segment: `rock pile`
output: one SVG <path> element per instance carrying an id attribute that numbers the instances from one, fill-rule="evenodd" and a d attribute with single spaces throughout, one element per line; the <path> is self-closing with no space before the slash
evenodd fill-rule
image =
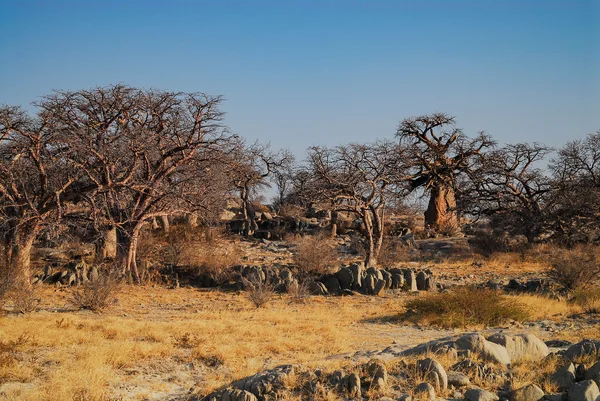
<path id="1" fill-rule="evenodd" d="M 363 265 L 359 264 L 353 264 L 349 266 L 343 266 L 336 273 L 324 276 L 318 279 L 309 282 L 309 289 L 313 295 L 351 295 L 354 291 L 367 295 L 381 295 L 386 289 L 403 289 L 409 291 L 429 291 L 435 289 L 436 285 L 431 270 L 422 270 L 393 268 L 388 270 L 372 267 L 365 269 Z"/>
<path id="2" fill-rule="evenodd" d="M 474 401 L 600 401 L 600 369 L 599 352 L 600 341 L 586 340 L 554 353 L 550 353 L 545 343 L 532 334 L 514 334 L 500 333 L 485 337 L 478 332 L 451 338 L 446 338 L 426 343 L 402 352 L 386 349 L 377 358 L 363 364 L 325 374 L 321 370 L 305 371 L 301 367 L 288 365 L 265 371 L 236 382 L 203 398 L 195 399 L 206 401 L 262 401 L 276 399 L 286 399 L 286 394 L 295 399 L 377 399 L 381 401 L 400 401 L 448 399 Z M 560 367 L 549 377 L 539 378 L 540 382 L 514 388 L 512 363 L 524 361 L 533 365 L 548 362 L 549 358 L 557 358 Z M 493 391 L 472 385 L 471 378 L 479 384 L 493 383 Z M 586 366 L 576 363 L 582 359 L 594 361 Z M 441 362 L 451 364 L 447 361 L 456 361 L 447 371 Z M 547 394 L 541 387 L 555 389 L 557 393 Z"/>

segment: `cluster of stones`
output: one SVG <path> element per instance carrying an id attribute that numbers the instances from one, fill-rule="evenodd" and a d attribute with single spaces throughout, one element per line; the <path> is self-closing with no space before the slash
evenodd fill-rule
<path id="1" fill-rule="evenodd" d="M 94 265 L 89 265 L 83 261 L 69 263 L 65 268 L 56 269 L 49 266 L 45 268 L 44 272 L 36 276 L 32 280 L 32 284 L 39 284 L 43 283 L 56 285 L 59 286 L 69 286 L 82 284 L 97 279 L 99 275 L 98 268 Z"/>
<path id="2" fill-rule="evenodd" d="M 428 291 L 436 288 L 432 272 L 428 270 L 402 269 L 398 268 L 386 269 L 379 269 L 372 267 L 365 269 L 363 265 L 359 264 L 353 264 L 347 267 L 343 266 L 336 273 L 324 276 L 317 280 L 313 280 L 309 282 L 309 289 L 312 294 L 317 295 L 350 295 L 354 292 L 358 292 L 366 295 L 381 295 L 385 290 L 392 289 L 401 289 L 409 291 Z"/>
<path id="3" fill-rule="evenodd" d="M 289 376 L 295 374 L 303 375 L 299 392 L 307 392 L 312 395 L 326 394 L 326 390 L 337 392 L 344 399 L 373 399 L 373 394 L 393 394 L 393 398 L 381 397 L 379 401 L 405 401 L 420 400 L 435 401 L 442 394 L 451 399 L 470 401 L 598 401 L 600 397 L 600 361 L 588 367 L 572 362 L 578 358 L 592 356 L 597 359 L 600 355 L 600 341 L 585 340 L 564 350 L 551 352 L 546 344 L 532 334 L 495 334 L 486 338 L 479 333 L 438 340 L 399 352 L 394 349 L 387 349 L 381 352 L 378 358 L 347 371 L 339 370 L 326 374 L 319 370 L 301 373 L 299 368 L 288 365 L 269 370 L 236 382 L 199 400 L 208 401 L 262 401 L 276 399 L 286 388 Z M 510 389 L 510 365 L 520 361 L 537 362 L 546 358 L 560 358 L 564 363 L 548 380 L 560 393 L 547 394 L 534 383 L 515 389 Z M 390 362 L 410 355 L 417 355 L 416 361 L 408 363 L 402 358 L 396 365 L 401 371 L 393 373 L 401 382 L 414 383 L 411 391 L 403 393 L 389 381 L 390 374 L 384 361 Z M 496 382 L 501 390 L 492 392 L 473 385 L 469 377 L 475 377 L 480 382 Z M 457 362 L 446 370 L 436 355 L 451 354 Z M 418 357 L 426 353 L 435 357 Z"/>
<path id="4" fill-rule="evenodd" d="M 239 272 L 239 278 L 237 284 L 237 289 L 246 290 L 250 287 L 262 284 L 269 284 L 275 291 L 282 292 L 286 292 L 291 288 L 299 285 L 297 279 L 293 275 L 291 270 L 287 268 L 279 268 L 271 266 L 243 266 Z"/>

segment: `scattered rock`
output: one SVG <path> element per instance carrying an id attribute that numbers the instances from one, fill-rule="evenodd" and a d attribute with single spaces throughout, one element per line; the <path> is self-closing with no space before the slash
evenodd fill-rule
<path id="1" fill-rule="evenodd" d="M 568 401 L 597 401 L 600 396 L 600 392 L 598 387 L 593 380 L 586 380 L 581 382 L 573 384 L 569 389 L 567 393 L 567 397 Z"/>
<path id="2" fill-rule="evenodd" d="M 499 401 L 499 397 L 495 394 L 479 388 L 473 388 L 466 391 L 464 397 L 465 401 Z"/>
<path id="3" fill-rule="evenodd" d="M 357 398 L 361 397 L 361 386 L 360 377 L 355 373 L 351 373 L 347 378 L 347 388 L 350 398 Z"/>
<path id="4" fill-rule="evenodd" d="M 510 396 L 510 401 L 538 401 L 542 399 L 545 395 L 543 391 L 537 386 L 533 384 L 529 384 L 512 392 Z"/>
<path id="5" fill-rule="evenodd" d="M 445 370 L 441 364 L 437 361 L 431 358 L 426 358 L 426 359 L 417 361 L 417 366 L 423 375 L 424 374 L 425 379 L 430 381 L 434 385 L 437 390 L 446 390 L 448 386 L 448 377 Z"/>
<path id="6" fill-rule="evenodd" d="M 470 384 L 470 380 L 467 375 L 464 374 L 460 372 L 452 371 L 448 371 L 447 373 L 448 385 L 456 388 L 469 386 Z"/>
<path id="7" fill-rule="evenodd" d="M 557 385 L 560 390 L 565 390 L 570 388 L 575 381 L 575 367 L 573 363 L 569 363 L 569 364 L 558 369 L 555 373 L 550 376 L 549 381 Z"/>
<path id="8" fill-rule="evenodd" d="M 417 398 L 422 400 L 435 401 L 436 397 L 436 393 L 434 388 L 431 384 L 427 383 L 420 383 L 420 384 L 416 386 L 413 392 L 414 396 L 414 398 Z"/>
<path id="9" fill-rule="evenodd" d="M 597 362 L 589 368 L 585 373 L 584 376 L 585 380 L 593 380 L 600 388 L 600 362 Z"/>
<path id="10" fill-rule="evenodd" d="M 487 340 L 505 347 L 510 357 L 511 362 L 515 362 L 523 359 L 535 361 L 545 358 L 549 353 L 547 345 L 538 338 L 532 334 L 520 334 L 514 335 L 499 333 L 486 338 Z"/>
<path id="11" fill-rule="evenodd" d="M 598 356 L 600 352 L 600 341 L 585 339 L 580 342 L 571 346 L 565 351 L 564 356 L 570 360 L 574 360 L 578 357 L 585 356 Z"/>

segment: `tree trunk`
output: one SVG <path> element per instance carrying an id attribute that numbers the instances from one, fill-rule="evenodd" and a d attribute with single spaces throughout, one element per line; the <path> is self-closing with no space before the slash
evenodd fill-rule
<path id="1" fill-rule="evenodd" d="M 137 252 L 137 247 L 139 240 L 139 236 L 141 225 L 127 229 L 119 230 L 118 235 L 118 240 L 119 244 L 118 249 L 118 260 L 122 270 L 123 274 L 128 275 L 133 278 L 134 282 L 140 283 L 140 278 L 136 260 Z"/>
<path id="2" fill-rule="evenodd" d="M 452 187 L 445 185 L 436 185 L 431 190 L 430 198 L 427 210 L 425 212 L 425 224 L 426 228 L 431 228 L 439 232 L 448 231 L 452 231 L 458 229 L 458 222 L 456 210 L 456 206 L 455 193 Z"/>
<path id="3" fill-rule="evenodd" d="M 117 231 L 115 226 L 107 226 L 102 233 L 102 237 L 97 244 L 96 251 L 96 255 L 95 259 L 97 263 L 103 262 L 107 259 L 115 260 L 117 256 Z"/>
<path id="4" fill-rule="evenodd" d="M 188 226 L 188 227 L 192 229 L 197 227 L 198 225 L 198 215 L 193 213 L 191 213 L 186 216 L 186 222 Z"/>
<path id="5" fill-rule="evenodd" d="M 365 231 L 367 242 L 366 252 L 365 259 L 365 267 L 369 268 L 368 267 L 376 265 L 377 261 L 375 249 L 375 242 L 374 238 L 373 225 L 369 210 L 364 209 L 362 217 L 365 227 Z"/>
<path id="6" fill-rule="evenodd" d="M 0 279 L 4 280 L 11 286 L 18 288 L 31 288 L 31 253 L 37 233 L 37 229 L 30 232 L 24 233 L 11 230 L 5 234 L 5 264 L 4 271 Z"/>
<path id="7" fill-rule="evenodd" d="M 374 238 L 374 250 L 375 258 L 378 258 L 382 247 L 384 234 L 384 208 L 381 206 L 376 208 L 370 208 L 372 215 L 373 234 Z"/>
<path id="8" fill-rule="evenodd" d="M 169 219 L 168 215 L 163 215 L 159 216 L 158 220 L 160 227 L 165 234 L 169 233 L 170 229 L 170 226 Z"/>

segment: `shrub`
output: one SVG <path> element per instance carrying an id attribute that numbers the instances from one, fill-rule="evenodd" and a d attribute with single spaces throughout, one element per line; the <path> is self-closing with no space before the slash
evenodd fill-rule
<path id="1" fill-rule="evenodd" d="M 11 298 L 13 301 L 15 313 L 16 312 L 23 314 L 29 313 L 34 311 L 38 302 L 38 294 L 34 286 L 24 286 L 18 290 L 13 289 L 11 292 Z"/>
<path id="2" fill-rule="evenodd" d="M 487 289 L 479 289 L 468 287 L 460 287 L 451 292 L 424 296 L 408 300 L 405 306 L 409 311 L 405 314 L 405 319 L 416 322 L 445 327 L 465 327 L 477 325 L 489 326 L 501 324 L 509 320 L 522 321 L 528 318 L 528 313 L 525 306 L 495 291 Z"/>
<path id="3" fill-rule="evenodd" d="M 295 282 L 288 287 L 287 291 L 290 298 L 292 302 L 299 303 L 305 303 L 310 295 L 310 292 L 307 284 L 305 280 L 301 282 Z"/>
<path id="4" fill-rule="evenodd" d="M 548 273 L 551 278 L 568 291 L 588 287 L 592 285 L 600 276 L 600 261 L 595 249 L 591 247 L 580 247 L 569 250 L 563 249 L 550 254 L 551 259 L 550 264 L 551 266 Z"/>
<path id="5" fill-rule="evenodd" d="M 244 278 L 243 283 L 246 290 L 246 297 L 258 308 L 262 307 L 272 300 L 275 295 L 275 291 L 273 287 L 270 283 L 261 281 L 260 279 L 253 277 L 248 279 Z"/>
<path id="6" fill-rule="evenodd" d="M 503 235 L 496 232 L 482 231 L 478 231 L 475 235 L 468 240 L 469 243 L 473 251 L 487 258 L 491 257 L 494 253 L 505 252 L 508 250 L 506 240 Z"/>
<path id="7" fill-rule="evenodd" d="M 600 312 L 600 288 L 581 288 L 574 290 L 569 301 L 569 303 L 579 306 L 586 312 L 591 313 L 596 313 Z"/>
<path id="8" fill-rule="evenodd" d="M 381 248 L 380 253 L 377 259 L 380 265 L 386 267 L 390 267 L 400 262 L 405 262 L 410 260 L 411 256 L 411 251 L 409 246 L 404 244 L 401 240 L 397 239 L 389 239 L 388 241 L 384 241 Z"/>
<path id="9" fill-rule="evenodd" d="M 302 278 L 317 275 L 322 275 L 328 273 L 335 264 L 337 260 L 337 252 L 332 243 L 331 239 L 324 235 L 319 235 L 315 236 L 309 236 L 299 237 L 295 242 L 295 250 L 294 261 L 298 271 L 298 275 Z"/>
<path id="10" fill-rule="evenodd" d="M 101 312 L 116 302 L 115 296 L 117 295 L 120 289 L 120 283 L 115 274 L 110 274 L 108 275 L 104 275 L 92 281 L 85 283 L 81 287 L 73 289 L 71 296 L 71 304 L 78 309 L 85 309 L 97 312 Z"/>

